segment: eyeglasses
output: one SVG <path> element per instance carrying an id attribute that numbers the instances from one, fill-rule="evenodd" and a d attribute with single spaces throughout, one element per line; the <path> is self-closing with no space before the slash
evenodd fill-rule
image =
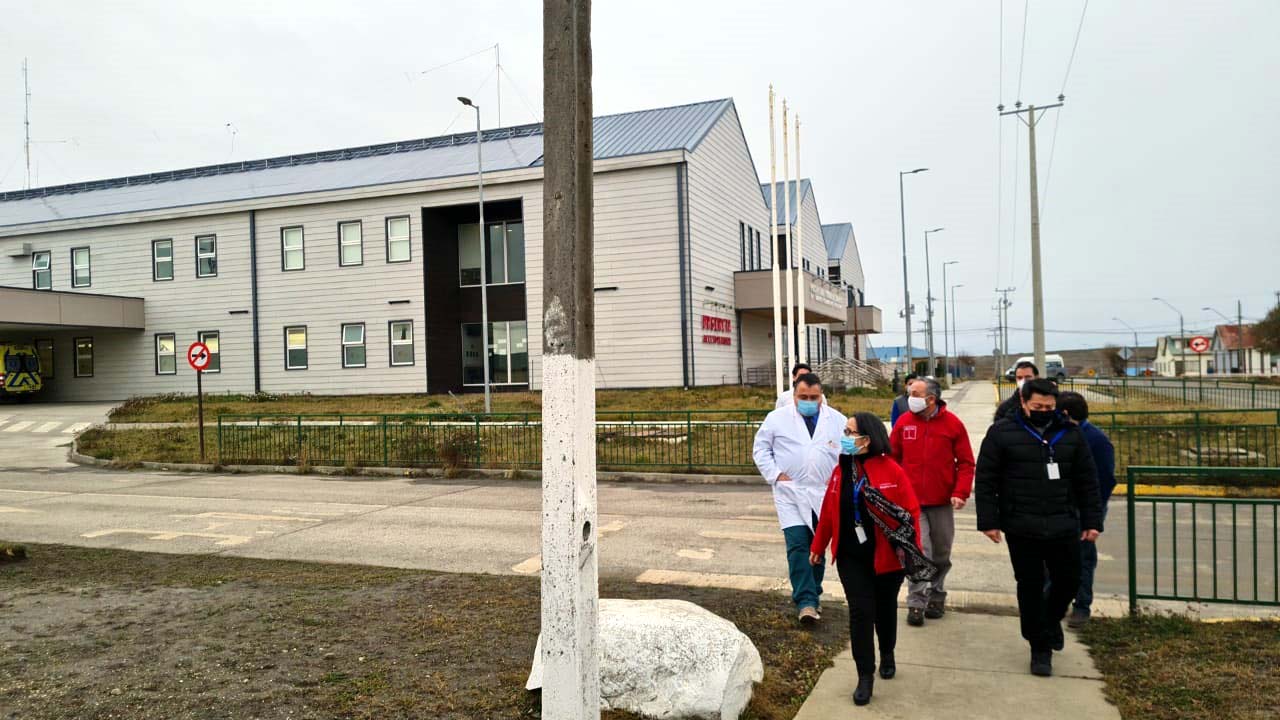
<path id="1" fill-rule="evenodd" d="M 848 429 L 846 427 L 843 431 L 844 436 L 852 438 L 856 440 L 862 439 L 864 436 Z"/>

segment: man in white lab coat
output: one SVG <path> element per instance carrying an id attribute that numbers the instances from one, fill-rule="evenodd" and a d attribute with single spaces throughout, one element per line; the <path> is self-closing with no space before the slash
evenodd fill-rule
<path id="1" fill-rule="evenodd" d="M 755 436 L 753 458 L 762 475 L 772 487 L 776 509 L 786 542 L 792 597 L 802 623 L 809 624 L 818 619 L 824 566 L 810 564 L 809 551 L 829 478 L 838 461 L 846 417 L 825 404 L 819 378 L 811 373 L 803 373 L 796 379 L 792 405 L 775 409 L 767 417 Z"/>
<path id="2" fill-rule="evenodd" d="M 794 405 L 794 384 L 801 375 L 812 373 L 810 366 L 806 363 L 798 363 L 792 368 L 791 379 L 792 388 L 786 390 L 779 395 L 774 408 L 790 407 Z"/>

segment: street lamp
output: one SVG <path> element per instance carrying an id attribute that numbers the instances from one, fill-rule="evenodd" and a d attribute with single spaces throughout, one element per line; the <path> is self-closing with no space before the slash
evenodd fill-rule
<path id="1" fill-rule="evenodd" d="M 1152 300 L 1162 303 L 1178 314 L 1180 322 L 1180 338 L 1182 361 L 1183 376 L 1185 377 L 1186 373 L 1186 341 L 1184 319 L 1182 313 L 1168 301 L 1158 297 L 1153 297 Z"/>
<path id="2" fill-rule="evenodd" d="M 949 324 L 947 310 L 947 291 L 946 270 L 948 265 L 958 264 L 960 261 L 947 261 L 942 264 L 943 280 L 943 296 L 944 334 L 944 376 L 949 388 L 951 377 L 949 359 Z M 932 324 L 930 328 L 932 332 Z"/>
<path id="3" fill-rule="evenodd" d="M 1133 351 L 1134 357 L 1135 377 L 1137 373 L 1138 363 L 1137 359 L 1139 342 L 1137 330 L 1124 321 L 1117 317 L 1113 317 L 1113 320 L 1123 325 L 1133 333 L 1134 337 L 1134 342 Z"/>
<path id="4" fill-rule="evenodd" d="M 935 368 L 935 358 L 933 340 L 933 322 L 931 282 L 931 275 L 929 245 L 929 234 L 942 231 L 946 228 L 940 227 L 924 231 L 924 237 L 926 260 L 926 318 L 927 330 L 926 343 L 928 356 L 927 375 L 933 376 Z"/>
<path id="5" fill-rule="evenodd" d="M 910 372 L 911 356 L 911 305 L 909 295 L 907 253 L 905 223 L 905 209 L 903 176 L 910 174 L 915 174 L 927 171 L 929 168 L 917 168 L 910 171 L 899 171 L 900 191 L 900 201 L 902 244 L 903 279 L 904 291 L 905 344 L 904 376 Z"/>
<path id="6" fill-rule="evenodd" d="M 483 173 L 482 168 L 482 139 L 480 109 L 470 98 L 458 96 L 458 100 L 465 106 L 475 109 L 476 121 L 477 170 L 478 185 L 479 228 L 480 282 L 482 313 L 482 349 L 484 405 L 485 413 L 491 413 L 490 338 L 487 303 L 487 276 L 488 272 L 486 252 L 488 246 L 484 215 Z"/>
<path id="7" fill-rule="evenodd" d="M 955 288 L 964 287 L 964 284 L 951 285 L 950 294 L 951 292 L 951 321 L 952 345 L 957 354 L 957 370 L 959 370 L 959 358 L 960 352 L 958 344 L 958 322 L 956 315 Z"/>

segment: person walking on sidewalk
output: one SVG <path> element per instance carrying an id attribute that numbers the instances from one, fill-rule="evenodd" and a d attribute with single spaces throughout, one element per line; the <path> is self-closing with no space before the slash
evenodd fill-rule
<path id="1" fill-rule="evenodd" d="M 1074 392 L 1062 392 L 1059 397 L 1057 407 L 1067 421 L 1079 428 L 1088 445 L 1094 461 L 1099 485 L 1101 518 L 1105 524 L 1109 501 L 1116 485 L 1114 447 L 1104 432 L 1088 421 L 1089 407 L 1084 395 Z M 1093 582 L 1098 560 L 1096 543 L 1081 543 L 1081 579 L 1072 610 L 1067 621 L 1068 627 L 1075 629 L 1081 628 L 1090 620 L 1093 597 Z"/>
<path id="2" fill-rule="evenodd" d="M 919 376 L 915 373 L 911 373 L 906 376 L 902 389 L 902 394 L 896 397 L 891 407 L 890 422 L 891 427 L 895 425 L 899 417 L 908 412 L 908 408 L 911 383 Z"/>
<path id="3" fill-rule="evenodd" d="M 919 508 L 910 482 L 890 455 L 890 442 L 883 423 L 875 414 L 863 412 L 849 419 L 842 438 L 840 460 L 829 481 L 818 526 L 810 550 L 810 562 L 816 567 L 824 566 L 826 550 L 829 544 L 849 604 L 851 645 L 859 679 L 853 698 L 856 705 L 867 705 L 872 695 L 876 668 L 875 641 L 879 640 L 880 676 L 887 680 L 896 676 L 897 597 L 906 573 L 896 549 L 880 523 L 895 526 L 877 514 L 883 505 L 871 501 L 871 493 L 879 493 L 880 498 L 898 507 L 897 518 L 909 518 L 913 538 L 918 538 Z"/>
<path id="4" fill-rule="evenodd" d="M 973 486 L 975 463 L 967 429 L 957 415 L 948 410 L 937 381 L 932 378 L 917 378 L 909 387 L 909 411 L 894 425 L 891 437 L 892 454 L 908 476 L 921 507 L 920 522 L 924 554 L 940 567 L 937 576 L 929 582 L 913 582 L 909 584 L 907 623 L 912 626 L 923 626 L 925 618 L 938 619 L 944 616 L 946 595 L 945 580 L 951 565 L 951 554 L 955 532 L 954 512 L 965 507 Z"/>
<path id="5" fill-rule="evenodd" d="M 776 409 L 769 414 L 756 434 L 753 449 L 753 459 L 762 475 L 772 488 L 776 510 L 785 540 L 793 600 L 801 623 L 808 625 L 818 620 L 824 571 L 821 566 L 814 567 L 809 561 L 809 550 L 819 519 L 828 479 L 837 464 L 846 418 L 823 402 L 822 387 L 818 376 L 810 373 L 799 376 L 794 388 L 794 404 Z"/>
<path id="6" fill-rule="evenodd" d="M 775 409 L 792 406 L 794 403 L 794 385 L 801 375 L 812 373 L 811 367 L 806 363 L 801 362 L 796 364 L 792 369 L 791 374 L 791 381 L 792 387 L 779 394 L 775 404 Z"/>
<path id="7" fill-rule="evenodd" d="M 1038 368 L 1034 363 L 1027 361 L 1019 361 L 1015 367 L 1015 387 L 1011 395 L 999 405 L 994 415 L 993 422 L 997 421 L 1003 418 L 1017 419 L 1022 413 L 1021 402 L 1019 392 L 1026 382 L 1038 378 Z"/>
<path id="8" fill-rule="evenodd" d="M 1052 675 L 1052 651 L 1062 649 L 1064 641 L 1061 621 L 1080 584 L 1080 542 L 1093 543 L 1103 529 L 1098 483 L 1093 458 L 1082 432 L 1056 412 L 1058 387 L 1044 378 L 1026 381 L 1020 391 L 1022 414 L 1018 419 L 1003 418 L 990 427 L 981 445 L 976 471 L 977 528 L 993 542 L 1000 544 L 1003 530 L 1015 576 L 1022 637 L 1031 645 L 1031 673 L 1040 676 Z M 1050 587 L 1045 593 L 1046 570 Z"/>

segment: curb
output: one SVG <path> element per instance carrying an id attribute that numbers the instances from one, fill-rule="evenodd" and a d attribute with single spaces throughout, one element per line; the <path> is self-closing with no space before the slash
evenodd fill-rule
<path id="1" fill-rule="evenodd" d="M 541 480 L 541 470 L 528 470 L 460 469 L 449 473 L 439 468 L 359 467 L 352 471 L 342 466 L 312 466 L 307 473 L 299 472 L 298 466 L 282 465 L 220 465 L 209 463 L 171 463 L 144 461 L 121 466 L 114 461 L 97 458 L 79 452 L 78 439 L 68 451 L 68 461 L 78 465 L 125 471 L 136 469 L 159 471 L 199 473 L 313 475 L 354 479 L 375 477 L 382 478 L 490 479 L 521 480 Z M 756 476 L 701 474 L 640 473 L 619 471 L 597 471 L 597 480 L 625 483 L 743 486 L 762 485 L 762 479 Z"/>

